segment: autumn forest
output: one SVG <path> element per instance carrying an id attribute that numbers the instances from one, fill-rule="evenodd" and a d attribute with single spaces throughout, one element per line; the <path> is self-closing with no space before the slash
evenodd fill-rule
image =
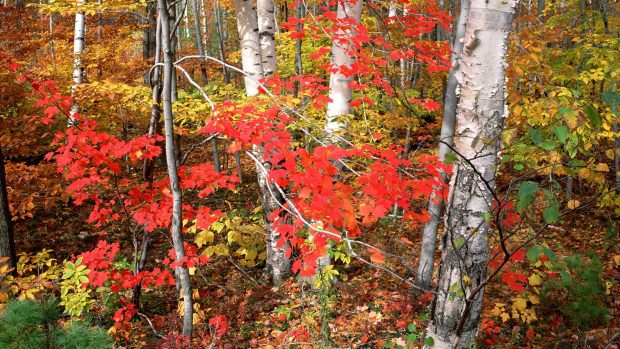
<path id="1" fill-rule="evenodd" d="M 620 5 L 615 0 L 1 0 L 0 13 L 0 349 L 197 348 L 620 348 Z"/>

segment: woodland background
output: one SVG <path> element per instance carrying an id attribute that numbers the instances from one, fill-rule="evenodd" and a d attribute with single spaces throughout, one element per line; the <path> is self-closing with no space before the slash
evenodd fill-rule
<path id="1" fill-rule="evenodd" d="M 496 1 L 345 0 L 341 1 L 208 0 L 150 1 L 85 0 L 3 1 L 0 7 L 0 204 L 0 348 L 450 348 L 617 348 L 620 343 L 619 226 L 620 206 L 619 59 L 618 2 L 614 0 Z"/>

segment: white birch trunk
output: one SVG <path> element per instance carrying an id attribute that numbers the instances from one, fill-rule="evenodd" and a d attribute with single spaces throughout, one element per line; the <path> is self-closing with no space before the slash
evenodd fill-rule
<path id="1" fill-rule="evenodd" d="M 354 75 L 347 77 L 340 72 L 340 67 L 350 67 L 355 61 L 355 49 L 352 40 L 356 34 L 354 30 L 348 29 L 340 29 L 335 33 L 335 37 L 332 44 L 331 57 L 332 68 L 337 71 L 330 74 L 329 95 L 330 101 L 327 106 L 327 110 L 326 125 L 324 129 L 324 140 L 328 143 L 336 144 L 341 142 L 341 138 L 348 127 L 348 121 L 344 120 L 351 111 L 351 107 L 352 91 L 349 85 L 354 79 Z M 337 4 L 337 21 L 348 18 L 354 19 L 355 23 L 360 23 L 363 0 L 345 0 Z M 331 264 L 331 256 L 327 254 L 317 260 L 318 267 L 322 268 L 327 265 Z"/>
<path id="2" fill-rule="evenodd" d="M 257 80 L 268 74 L 272 74 L 277 68 L 277 61 L 275 53 L 275 39 L 274 32 L 275 28 L 273 0 L 258 0 L 262 7 L 259 17 L 252 0 L 234 0 L 234 4 L 241 43 L 242 67 L 245 73 L 252 77 L 245 76 L 246 96 L 251 97 L 258 94 L 258 87 L 252 78 Z M 267 268 L 273 284 L 278 285 L 282 283 L 289 274 L 290 266 L 290 261 L 285 255 L 286 246 L 282 248 L 277 248 L 278 235 L 273 232 L 273 223 L 269 218 L 274 211 L 280 208 L 279 203 L 284 200 L 279 197 L 277 188 L 269 182 L 268 176 L 261 167 L 270 170 L 272 166 L 265 158 L 263 146 L 255 145 L 253 151 L 256 158 L 262 162 L 262 166 L 256 165 L 258 182 L 261 193 L 261 200 L 263 208 L 263 216 L 266 230 Z M 265 57 L 261 56 L 264 48 L 269 56 Z M 258 27 L 261 22 L 262 30 Z"/>
<path id="3" fill-rule="evenodd" d="M 342 132 L 346 130 L 348 123 L 342 118 L 351 113 L 350 103 L 352 98 L 352 91 L 349 86 L 350 83 L 353 79 L 353 75 L 348 77 L 342 74 L 339 70 L 342 67 L 350 67 L 355 61 L 355 57 L 353 53 L 353 45 L 351 41 L 355 34 L 354 30 L 346 29 L 341 29 L 335 35 L 340 38 L 345 38 L 344 43 L 334 40 L 331 52 L 331 61 L 333 69 L 339 69 L 337 71 L 330 74 L 329 95 L 330 101 L 327 106 L 327 120 L 325 128 L 325 138 L 330 142 L 336 143 Z M 360 21 L 362 8 L 362 0 L 346 0 L 342 2 L 338 2 L 337 13 L 337 19 L 353 18 L 357 24 Z"/>
<path id="4" fill-rule="evenodd" d="M 259 80 L 264 74 L 261 55 L 261 48 L 260 44 L 256 10 L 252 0 L 234 0 L 233 3 L 235 10 L 240 41 L 240 46 L 242 62 L 242 67 L 245 73 L 244 79 L 247 97 L 256 96 L 258 93 L 258 85 L 251 79 Z"/>
<path id="5" fill-rule="evenodd" d="M 444 106 L 442 124 L 438 154 L 439 160 L 443 162 L 446 156 L 453 144 L 454 128 L 456 117 L 456 111 L 458 98 L 457 93 L 457 88 L 458 84 L 457 77 L 461 72 L 460 68 L 463 45 L 462 39 L 465 34 L 465 29 L 469 12 L 470 0 L 462 0 L 460 12 L 456 30 L 454 42 L 452 46 L 452 65 L 449 74 L 444 101 Z M 435 253 L 438 228 L 441 217 L 441 210 L 443 203 L 439 195 L 433 193 L 429 201 L 428 209 L 430 217 L 430 221 L 424 226 L 420 259 L 416 276 L 416 284 L 423 288 L 428 288 L 430 285 L 434 267 Z M 446 182 L 446 174 L 441 172 L 442 182 Z"/>
<path id="6" fill-rule="evenodd" d="M 257 0 L 257 14 L 262 63 L 264 76 L 268 76 L 274 73 L 277 69 L 276 45 L 275 36 L 275 11 L 274 0 Z"/>
<path id="7" fill-rule="evenodd" d="M 455 162 L 454 173 L 451 180 L 442 254 L 437 291 L 431 306 L 431 319 L 426 333 L 435 340 L 433 348 L 468 348 L 475 339 L 478 330 L 484 287 L 474 292 L 485 278 L 489 255 L 488 246 L 489 226 L 484 217 L 484 212 L 492 212 L 496 169 L 501 136 L 507 111 L 505 104 L 505 73 L 508 36 L 511 30 L 516 0 L 472 0 L 466 29 L 461 67 L 462 74 L 459 78 L 460 96 L 457 111 L 455 150 L 459 159 Z"/>
<path id="8" fill-rule="evenodd" d="M 71 90 L 73 98 L 76 98 L 75 95 L 78 86 L 82 84 L 84 80 L 84 68 L 82 64 L 81 56 L 85 47 L 85 13 L 83 12 L 76 13 L 74 28 L 74 48 L 73 53 L 74 57 L 73 66 L 73 82 Z M 74 103 L 70 111 L 70 114 L 68 122 L 68 126 L 74 126 L 75 122 L 74 115 L 80 112 L 80 107 L 78 102 L 74 99 Z M 84 5 L 84 0 L 77 0 L 76 5 L 80 6 Z"/>

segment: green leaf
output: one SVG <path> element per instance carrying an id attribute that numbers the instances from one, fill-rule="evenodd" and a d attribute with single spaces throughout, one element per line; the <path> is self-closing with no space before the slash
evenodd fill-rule
<path id="1" fill-rule="evenodd" d="M 542 139 L 540 133 L 535 129 L 530 126 L 527 126 L 528 131 L 532 139 L 535 144 L 538 144 L 542 142 Z"/>
<path id="2" fill-rule="evenodd" d="M 457 156 L 454 153 L 450 151 L 444 155 L 444 162 L 447 164 L 452 164 L 457 160 Z"/>
<path id="3" fill-rule="evenodd" d="M 545 248 L 544 251 L 545 256 L 550 260 L 553 261 L 557 261 L 558 259 L 557 255 L 550 249 L 549 248 Z"/>
<path id="4" fill-rule="evenodd" d="M 407 328 L 407 331 L 412 333 L 416 331 L 416 325 L 414 324 L 409 324 Z"/>
<path id="5" fill-rule="evenodd" d="M 535 263 L 539 259 L 538 257 L 543 250 L 543 247 L 539 245 L 533 245 L 527 252 L 527 257 L 530 263 Z"/>
<path id="6" fill-rule="evenodd" d="M 411 345 L 412 344 L 417 340 L 418 336 L 416 333 L 411 333 L 405 336 L 405 341 L 409 344 Z"/>
<path id="7" fill-rule="evenodd" d="M 601 126 L 602 123 L 601 118 L 598 112 L 595 108 L 590 105 L 585 105 L 584 109 L 588 118 L 596 131 L 600 130 Z"/>
<path id="8" fill-rule="evenodd" d="M 559 219 L 560 214 L 557 205 L 553 205 L 544 209 L 543 214 L 543 215 L 545 222 L 549 224 L 556 223 Z"/>
<path id="9" fill-rule="evenodd" d="M 514 168 L 515 170 L 520 171 L 524 169 L 524 165 L 522 164 L 518 164 L 520 163 L 516 164 L 515 163 Z"/>
<path id="10" fill-rule="evenodd" d="M 565 144 L 567 139 L 568 132 L 568 128 L 566 126 L 562 125 L 560 126 L 558 126 L 553 129 L 553 132 L 556 137 L 561 143 Z"/>
<path id="11" fill-rule="evenodd" d="M 490 213 L 488 212 L 484 212 L 483 215 L 485 222 L 488 223 L 491 221 L 492 217 Z"/>
<path id="12" fill-rule="evenodd" d="M 434 339 L 431 337 L 426 337 L 424 341 L 424 344 L 429 347 L 434 345 Z"/>
<path id="13" fill-rule="evenodd" d="M 529 181 L 526 181 L 519 184 L 519 190 L 517 196 L 518 197 L 517 204 L 517 210 L 521 211 L 524 209 L 535 199 L 538 188 L 538 183 Z"/>
<path id="14" fill-rule="evenodd" d="M 539 143 L 539 145 L 546 150 L 551 150 L 555 149 L 556 146 L 555 142 L 551 141 L 546 141 Z"/>
<path id="15" fill-rule="evenodd" d="M 457 251 L 458 250 L 465 244 L 465 239 L 463 237 L 459 236 L 454 242 L 454 247 Z"/>

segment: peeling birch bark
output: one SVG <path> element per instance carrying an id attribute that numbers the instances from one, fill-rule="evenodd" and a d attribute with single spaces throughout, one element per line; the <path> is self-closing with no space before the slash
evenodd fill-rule
<path id="1" fill-rule="evenodd" d="M 85 12 L 78 12 L 75 17 L 74 30 L 73 69 L 73 83 L 71 89 L 71 93 L 74 98 L 75 99 L 75 94 L 78 86 L 82 84 L 84 80 L 84 69 L 81 58 L 83 52 L 85 47 Z M 80 107 L 78 102 L 75 100 L 70 112 L 68 126 L 70 127 L 76 125 L 75 115 L 80 112 Z M 78 6 L 84 5 L 84 0 L 78 0 L 76 4 Z"/>
<path id="2" fill-rule="evenodd" d="M 460 68 L 460 63 L 463 46 L 462 38 L 465 36 L 465 28 L 469 12 L 470 0 L 461 0 L 461 8 L 452 49 L 451 67 L 447 83 L 440 137 L 438 148 L 438 157 L 441 162 L 445 161 L 445 157 L 453 145 L 454 127 L 456 119 L 456 111 L 458 99 L 457 88 L 458 87 L 457 76 L 461 73 Z M 430 221 L 424 226 L 420 256 L 416 277 L 416 285 L 422 288 L 427 288 L 430 286 L 434 268 L 437 234 L 442 211 L 443 201 L 440 195 L 433 193 L 429 201 L 428 210 L 430 217 Z M 446 175 L 443 171 L 441 174 L 442 184 L 447 181 Z"/>
<path id="3" fill-rule="evenodd" d="M 275 42 L 275 21 L 273 0 L 258 0 L 259 10 L 258 14 L 251 0 L 235 0 L 234 4 L 236 13 L 239 35 L 241 41 L 242 67 L 247 74 L 256 79 L 272 74 L 277 68 L 277 62 Z M 264 222 L 266 230 L 266 246 L 267 254 L 266 265 L 273 284 L 278 285 L 282 283 L 290 273 L 290 261 L 285 255 L 286 245 L 278 249 L 277 244 L 279 237 L 274 231 L 275 222 L 271 218 L 273 212 L 279 209 L 284 199 L 279 196 L 277 188 L 268 179 L 268 174 L 263 172 L 263 167 L 269 171 L 273 166 L 268 160 L 262 146 L 256 144 L 253 148 L 254 156 L 261 161 L 262 165 L 256 164 L 258 182 L 260 191 Z M 258 86 L 250 77 L 245 77 L 246 96 L 250 97 L 258 95 Z"/>
<path id="4" fill-rule="evenodd" d="M 431 319 L 426 333 L 435 340 L 433 348 L 467 348 L 475 339 L 478 330 L 484 289 L 476 294 L 471 293 L 485 278 L 489 255 L 488 246 L 489 226 L 484 217 L 484 213 L 492 211 L 495 176 L 502 131 L 507 113 L 505 102 L 505 73 L 508 38 L 512 25 L 517 0 L 472 0 L 464 38 L 463 56 L 460 68 L 462 72 L 458 77 L 461 96 L 458 105 L 454 147 L 459 157 L 455 164 L 451 181 L 442 247 L 442 257 L 436 294 L 431 305 Z"/>
<path id="5" fill-rule="evenodd" d="M 257 14 L 262 63 L 264 76 L 268 76 L 274 73 L 277 69 L 276 45 L 275 36 L 275 8 L 273 0 L 257 0 Z"/>

